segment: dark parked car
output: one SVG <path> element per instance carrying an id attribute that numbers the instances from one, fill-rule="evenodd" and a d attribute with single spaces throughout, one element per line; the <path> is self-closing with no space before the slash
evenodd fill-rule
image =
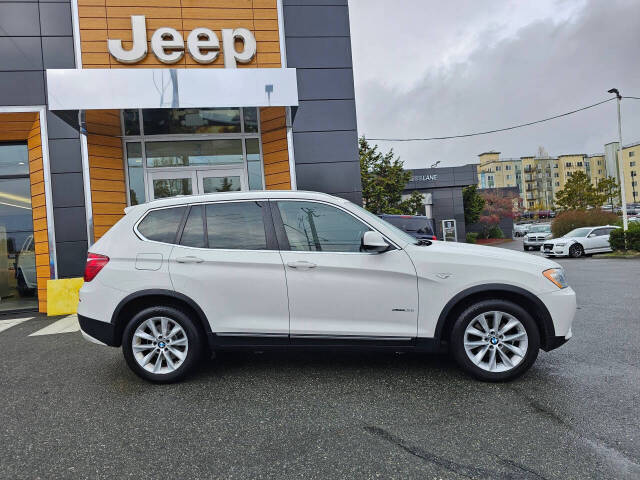
<path id="1" fill-rule="evenodd" d="M 418 239 L 437 240 L 432 227 L 432 220 L 425 216 L 401 215 L 383 214 L 379 217 L 412 236 Z"/>

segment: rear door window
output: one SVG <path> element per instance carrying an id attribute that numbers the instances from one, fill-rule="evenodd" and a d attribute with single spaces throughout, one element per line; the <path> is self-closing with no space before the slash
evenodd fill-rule
<path id="1" fill-rule="evenodd" d="M 263 250 L 267 249 L 267 242 L 263 217 L 263 207 L 257 202 L 248 202 L 234 202 L 210 204 L 206 205 L 206 219 L 208 243 L 209 248 L 222 249 Z"/>
<path id="2" fill-rule="evenodd" d="M 154 210 L 148 213 L 144 219 L 138 224 L 137 228 L 138 232 L 148 240 L 166 243 L 175 243 L 178 230 L 187 207 L 177 207 Z"/>
<path id="3" fill-rule="evenodd" d="M 203 248 L 206 247 L 206 242 L 204 229 L 203 210 L 203 206 L 199 205 L 191 206 L 180 241 L 180 245 L 199 248 Z"/>

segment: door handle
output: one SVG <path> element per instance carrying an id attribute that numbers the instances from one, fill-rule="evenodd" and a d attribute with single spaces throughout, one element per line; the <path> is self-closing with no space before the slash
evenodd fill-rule
<path id="1" fill-rule="evenodd" d="M 294 261 L 286 263 L 288 264 L 286 265 L 291 268 L 298 269 L 311 269 L 317 267 L 317 264 L 305 261 Z"/>
<path id="2" fill-rule="evenodd" d="M 194 256 L 187 256 L 183 257 L 177 257 L 175 262 L 187 264 L 196 263 L 201 263 L 205 261 L 201 258 Z"/>

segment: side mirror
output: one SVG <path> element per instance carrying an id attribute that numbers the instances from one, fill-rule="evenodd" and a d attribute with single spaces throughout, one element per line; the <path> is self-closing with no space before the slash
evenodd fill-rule
<path id="1" fill-rule="evenodd" d="M 373 231 L 366 231 L 363 235 L 361 243 L 363 251 L 370 252 L 381 253 L 387 250 L 389 246 L 380 233 Z"/>

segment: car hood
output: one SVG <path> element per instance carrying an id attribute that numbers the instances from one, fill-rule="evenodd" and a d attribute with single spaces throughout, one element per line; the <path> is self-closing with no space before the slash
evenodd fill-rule
<path id="1" fill-rule="evenodd" d="M 552 244 L 561 243 L 572 243 L 578 240 L 574 237 L 558 237 L 560 238 L 555 238 L 548 240 L 548 243 L 554 243 Z"/>
<path id="2" fill-rule="evenodd" d="M 545 270 L 549 268 L 560 268 L 560 265 L 553 261 L 543 257 L 503 248 L 462 243 L 450 242 L 436 241 L 428 246 L 423 246 L 409 245 L 407 248 L 411 255 L 421 255 L 421 252 L 436 253 L 444 255 L 450 255 L 452 260 L 459 264 L 465 262 L 465 257 L 474 263 L 482 262 L 487 264 L 487 266 L 507 266 L 511 268 L 516 268 L 520 267 L 527 270 L 534 269 L 537 271 L 541 269 Z"/>

